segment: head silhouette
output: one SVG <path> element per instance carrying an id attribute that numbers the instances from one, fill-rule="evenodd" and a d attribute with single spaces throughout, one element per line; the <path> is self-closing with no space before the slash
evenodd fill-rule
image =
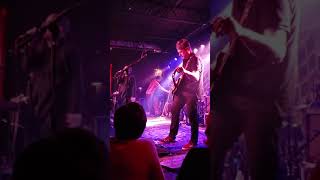
<path id="1" fill-rule="evenodd" d="M 29 146 L 25 150 L 17 159 L 14 166 L 13 175 L 13 180 L 27 180 L 25 179 L 40 180 L 72 179 L 89 180 L 102 180 L 108 178 L 108 151 L 104 143 L 91 133 L 81 129 L 68 129 L 56 135 L 39 141 Z"/>
<path id="2" fill-rule="evenodd" d="M 131 102 L 117 109 L 115 113 L 114 119 L 115 135 L 117 139 L 122 140 L 129 140 L 136 139 L 140 138 L 143 133 L 144 129 L 145 129 L 147 120 L 145 112 L 143 108 L 140 104 L 133 102 Z"/>

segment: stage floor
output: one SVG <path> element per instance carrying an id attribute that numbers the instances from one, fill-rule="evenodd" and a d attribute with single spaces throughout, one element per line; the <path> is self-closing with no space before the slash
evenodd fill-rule
<path id="1" fill-rule="evenodd" d="M 145 138 L 151 138 L 156 144 L 162 167 L 169 171 L 174 172 L 178 172 L 178 171 L 187 152 L 181 149 L 183 145 L 189 142 L 191 135 L 191 126 L 181 123 L 179 129 L 178 134 L 176 138 L 176 142 L 167 144 L 161 144 L 160 139 L 164 138 L 169 134 L 170 124 L 170 119 L 165 117 L 148 117 L 147 126 L 142 137 Z M 204 146 L 205 135 L 204 133 L 205 127 L 199 127 L 199 135 L 198 146 Z"/>

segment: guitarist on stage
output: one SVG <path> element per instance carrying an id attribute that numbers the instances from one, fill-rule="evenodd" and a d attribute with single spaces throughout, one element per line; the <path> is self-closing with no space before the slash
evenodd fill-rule
<path id="1" fill-rule="evenodd" d="M 297 61 L 299 22 L 299 7 L 296 0 L 233 0 L 232 13 L 231 17 L 216 17 L 212 25 L 213 31 L 218 37 L 224 35 L 228 36 L 231 42 L 235 42 L 233 47 L 218 56 L 221 60 L 225 55 L 229 55 L 222 72 L 218 73 L 217 67 L 212 73 L 214 84 L 211 96 L 213 96 L 213 119 L 210 131 L 210 143 L 212 161 L 211 165 L 212 179 L 217 180 L 223 179 L 224 159 L 227 152 L 242 133 L 245 137 L 250 176 L 252 180 L 272 180 L 277 179 L 278 163 L 276 130 L 281 124 L 281 118 L 290 114 L 297 94 L 295 92 L 295 84 L 297 80 L 297 71 L 298 65 Z M 218 59 L 217 65 L 221 64 Z"/>
<path id="2" fill-rule="evenodd" d="M 179 124 L 179 117 L 181 109 L 186 105 L 187 107 L 187 112 L 191 125 L 191 140 L 187 144 L 182 147 L 183 150 L 187 150 L 192 148 L 196 146 L 198 141 L 198 121 L 197 102 L 200 97 L 200 88 L 202 72 L 202 65 L 199 59 L 192 51 L 189 41 L 186 39 L 182 39 L 176 42 L 176 47 L 177 51 L 183 59 L 183 63 L 182 67 L 178 67 L 176 70 L 177 73 L 181 74 L 180 78 L 175 86 L 174 90 L 172 91 L 173 95 L 173 101 L 171 110 L 172 116 L 169 136 L 161 140 L 166 143 L 174 142 L 178 132 Z"/>

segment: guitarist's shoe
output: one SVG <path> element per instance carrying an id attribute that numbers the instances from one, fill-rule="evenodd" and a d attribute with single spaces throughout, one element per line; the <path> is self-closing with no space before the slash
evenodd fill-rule
<path id="1" fill-rule="evenodd" d="M 176 142 L 175 139 L 169 136 L 168 136 L 165 138 L 160 140 L 161 144 L 162 142 L 163 144 Z"/>
<path id="2" fill-rule="evenodd" d="M 190 141 L 182 147 L 182 150 L 189 150 L 197 146 L 198 145 L 194 143 Z"/>

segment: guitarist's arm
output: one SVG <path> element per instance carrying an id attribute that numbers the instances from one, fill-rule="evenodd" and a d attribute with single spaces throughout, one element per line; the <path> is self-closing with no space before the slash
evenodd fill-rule
<path id="1" fill-rule="evenodd" d="M 157 85 L 160 89 L 161 90 L 164 92 L 169 93 L 171 92 L 162 87 L 160 83 L 158 81 L 154 81 L 158 84 Z"/>
<path id="2" fill-rule="evenodd" d="M 249 29 L 243 28 L 243 29 L 239 34 L 240 37 L 250 50 L 252 52 L 256 55 L 255 50 L 259 52 L 261 54 L 268 54 L 270 55 L 279 62 L 281 62 L 284 58 L 286 54 L 287 49 L 286 48 L 287 37 L 287 33 L 285 30 L 279 29 L 269 29 L 267 30 L 262 34 L 257 33 Z"/>
<path id="3" fill-rule="evenodd" d="M 200 77 L 200 71 L 199 70 L 193 71 L 189 71 L 182 67 L 183 71 L 183 73 L 184 73 L 195 79 L 197 81 L 199 81 Z"/>
<path id="4" fill-rule="evenodd" d="M 193 78 L 195 81 L 199 81 L 200 79 L 201 74 L 202 70 L 202 67 L 200 62 L 198 58 L 195 58 L 191 60 L 195 62 L 192 62 L 192 67 L 191 69 L 193 70 L 188 70 L 182 67 L 180 67 L 182 72 L 188 76 L 189 78 Z"/>

